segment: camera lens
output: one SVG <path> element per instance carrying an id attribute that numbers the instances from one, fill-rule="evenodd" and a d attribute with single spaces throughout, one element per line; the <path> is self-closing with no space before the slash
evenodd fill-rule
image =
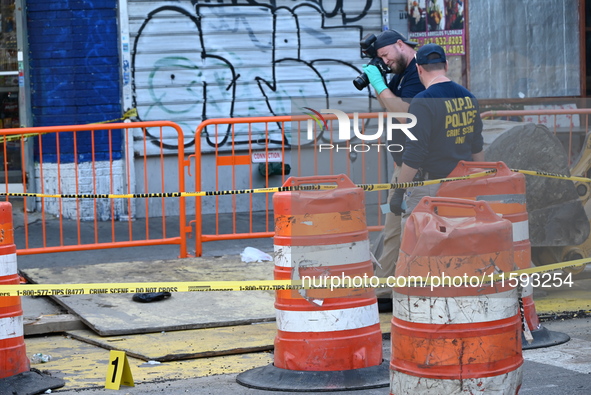
<path id="1" fill-rule="evenodd" d="M 353 83 L 356 89 L 360 91 L 367 87 L 369 84 L 369 80 L 366 74 L 364 73 L 363 73 L 353 80 Z"/>

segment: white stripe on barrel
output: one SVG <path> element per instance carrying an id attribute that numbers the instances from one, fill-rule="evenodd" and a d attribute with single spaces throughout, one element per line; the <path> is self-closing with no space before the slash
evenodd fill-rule
<path id="1" fill-rule="evenodd" d="M 528 281 L 526 286 L 523 287 L 521 296 L 522 298 L 531 297 L 533 296 L 533 286 L 531 283 L 531 281 Z"/>
<path id="2" fill-rule="evenodd" d="M 0 255 L 0 276 L 6 276 L 13 275 L 17 274 L 17 257 L 16 253 L 11 253 L 13 254 Z"/>
<path id="3" fill-rule="evenodd" d="M 529 240 L 529 229 L 528 220 L 517 222 L 512 222 L 513 234 L 513 242 L 517 242 L 527 240 Z"/>
<path id="4" fill-rule="evenodd" d="M 369 240 L 357 241 L 359 242 L 328 245 L 296 246 L 290 246 L 274 245 L 275 257 L 275 265 L 281 267 L 319 267 L 345 265 L 363 262 L 370 260 L 370 253 Z"/>
<path id="5" fill-rule="evenodd" d="M 522 382 L 522 366 L 514 370 L 500 375 L 481 378 L 468 378 L 460 380 L 444 380 L 413 376 L 397 371 L 390 370 L 390 394 L 425 394 L 423 395 L 458 394 L 462 393 L 471 394 L 482 393 L 500 395 L 512 395 L 516 394 Z M 484 387 L 487 391 L 482 391 Z"/>
<path id="6" fill-rule="evenodd" d="M 22 315 L 12 317 L 0 318 L 0 339 L 4 339 L 20 337 L 24 336 L 23 321 Z"/>
<path id="7" fill-rule="evenodd" d="M 443 297 L 439 296 L 411 296 L 394 292 L 393 301 L 393 317 L 409 322 L 429 324 L 460 324 L 495 321 L 514 316 L 518 310 L 517 288 L 501 293 L 476 296 Z"/>
<path id="8" fill-rule="evenodd" d="M 499 203 L 506 204 L 526 204 L 526 196 L 523 194 L 501 194 L 497 195 L 480 195 L 476 196 L 476 200 L 482 200 L 491 203 L 495 204 Z"/>
<path id="9" fill-rule="evenodd" d="M 327 332 L 357 329 L 367 327 L 379 323 L 379 315 L 377 303 L 364 306 L 351 308 L 319 311 L 296 311 L 276 310 L 277 326 L 278 330 L 288 332 Z"/>

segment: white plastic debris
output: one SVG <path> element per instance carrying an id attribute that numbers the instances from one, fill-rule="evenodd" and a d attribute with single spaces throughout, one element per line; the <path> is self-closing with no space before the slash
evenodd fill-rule
<path id="1" fill-rule="evenodd" d="M 153 360 L 150 360 L 145 363 L 151 365 L 156 365 L 161 364 L 161 362 Z"/>
<path id="2" fill-rule="evenodd" d="M 271 261 L 274 259 L 270 255 L 264 252 L 252 247 L 246 247 L 242 253 L 240 254 L 242 262 L 250 263 L 251 262 L 258 262 Z"/>
<path id="3" fill-rule="evenodd" d="M 381 269 L 382 267 L 378 260 L 377 260 L 372 252 L 370 252 L 370 259 L 375 269 L 375 267 L 379 267 Z"/>
<path id="4" fill-rule="evenodd" d="M 311 302 L 318 306 L 322 306 L 324 302 L 324 299 L 311 299 Z"/>
<path id="5" fill-rule="evenodd" d="M 40 353 L 36 353 L 31 356 L 30 359 L 31 364 L 47 363 L 47 362 L 51 361 L 52 357 L 49 355 L 44 354 Z"/>

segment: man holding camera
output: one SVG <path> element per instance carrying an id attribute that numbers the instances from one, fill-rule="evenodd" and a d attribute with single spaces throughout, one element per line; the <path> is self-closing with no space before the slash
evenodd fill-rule
<path id="1" fill-rule="evenodd" d="M 426 89 L 415 97 L 410 104 L 409 112 L 417 117 L 417 125 L 411 130 L 417 141 L 407 139 L 403 155 L 403 162 L 398 178 L 400 183 L 438 179 L 447 177 L 461 160 L 472 161 L 484 161 L 482 129 L 483 129 L 478 102 L 474 95 L 462 86 L 452 81 L 446 76 L 448 68 L 445 52 L 441 46 L 434 44 L 426 44 L 416 52 L 416 63 L 419 76 Z M 396 189 L 390 202 L 391 211 L 402 216 L 402 227 L 414 208 L 424 196 L 435 196 L 440 184 L 436 184 L 403 189 Z M 403 209 L 403 201 L 407 203 Z"/>
<path id="2" fill-rule="evenodd" d="M 395 74 L 387 85 L 381 71 L 374 65 L 365 65 L 363 69 L 375 91 L 380 104 L 390 112 L 407 113 L 413 97 L 425 89 L 419 78 L 416 65 L 414 47 L 419 44 L 408 40 L 403 35 L 393 30 L 387 30 L 378 35 L 373 45 L 379 57 L 390 69 Z M 401 226 L 400 213 L 396 214 L 390 212 L 386 214 L 384 232 L 379 238 L 383 238 L 383 247 L 381 255 L 378 259 L 381 267 L 376 268 L 375 275 L 381 278 L 395 275 L 394 274 L 400 246 Z M 381 312 L 392 311 L 392 305 L 391 290 L 386 288 L 378 288 L 376 292 L 378 299 L 378 307 Z M 402 161 L 402 152 L 394 153 L 391 153 L 396 164 L 391 182 L 396 184 Z M 405 145 L 405 134 L 395 132 L 389 144 Z M 389 191 L 388 201 L 392 200 L 393 190 Z M 408 123 L 407 119 L 401 119 L 401 123 Z"/>

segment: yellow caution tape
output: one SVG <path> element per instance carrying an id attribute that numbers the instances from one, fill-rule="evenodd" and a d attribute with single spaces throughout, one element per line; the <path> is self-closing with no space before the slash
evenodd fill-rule
<path id="1" fill-rule="evenodd" d="M 515 169 L 511 169 L 511 171 L 536 176 L 540 176 L 550 178 L 562 179 L 567 180 L 582 182 L 591 182 L 591 178 L 582 177 L 576 176 L 570 176 L 552 173 L 540 171 L 519 170 Z"/>
<path id="2" fill-rule="evenodd" d="M 440 278 L 436 283 L 433 278 L 413 276 L 407 277 L 398 277 L 406 280 L 392 282 L 391 278 L 380 278 L 377 282 L 367 281 L 360 285 L 356 286 L 352 280 L 341 282 L 337 284 L 331 283 L 331 277 L 323 277 L 322 285 L 318 285 L 315 281 L 289 280 L 228 281 L 163 282 L 127 283 L 56 284 L 12 284 L 0 285 L 0 297 L 7 296 L 49 296 L 72 295 L 115 294 L 161 292 L 200 292 L 223 291 L 269 291 L 311 289 L 332 288 L 374 288 L 419 286 L 424 287 L 457 286 L 477 286 L 481 287 L 492 282 L 510 286 L 517 286 L 519 280 L 523 281 L 522 275 L 530 275 L 585 265 L 591 262 L 591 258 L 581 259 L 508 272 L 478 276 L 482 281 L 475 285 L 468 282 L 461 284 L 456 284 L 451 281 L 444 281 Z M 573 280 L 569 273 L 567 277 Z M 556 285 L 550 282 L 546 285 Z M 540 286 L 544 286 L 540 281 Z M 403 281 L 404 285 L 400 285 Z"/>
<path id="3" fill-rule="evenodd" d="M 23 139 L 30 137 L 35 137 L 41 135 L 48 134 L 46 133 L 27 133 L 29 134 L 24 134 L 5 136 L 0 136 L 0 143 L 1 143 Z M 103 124 L 116 122 L 126 120 L 124 119 L 134 118 L 138 116 L 137 109 L 133 108 L 124 113 L 123 117 L 116 119 L 109 120 L 92 123 L 89 125 L 98 124 Z"/>
<path id="4" fill-rule="evenodd" d="M 293 191 L 306 191 L 329 190 L 336 189 L 338 185 L 318 185 L 305 185 L 281 187 L 276 187 L 252 189 L 213 191 L 185 192 L 151 193 L 129 194 L 52 194 L 30 193 L 18 193 L 0 192 L 0 196 L 25 197 L 54 198 L 100 199 L 133 198 L 156 198 L 179 197 L 196 197 L 247 194 L 262 193 L 269 193 Z M 445 182 L 475 178 L 496 172 L 494 169 L 459 177 L 405 183 L 365 184 L 360 184 L 356 186 L 366 191 L 376 191 L 400 188 L 406 188 L 444 183 Z"/>
<path id="5" fill-rule="evenodd" d="M 91 123 L 92 124 L 99 124 L 112 123 L 120 121 L 131 118 L 136 118 L 138 115 L 137 110 L 136 108 L 132 108 L 124 113 L 123 117 L 116 119 Z"/>
<path id="6" fill-rule="evenodd" d="M 72 198 L 79 199 L 116 199 L 149 198 L 190 197 L 218 196 L 229 195 L 283 192 L 296 191 L 307 191 L 330 190 L 336 189 L 338 185 L 328 185 L 312 184 L 295 186 L 232 190 L 187 192 L 138 193 L 130 194 L 53 194 L 31 193 L 20 193 L 0 192 L 0 196 L 21 197 L 55 198 L 68 199 Z M 476 178 L 485 176 L 496 172 L 496 168 L 460 177 L 454 177 L 431 180 L 402 183 L 362 184 L 355 185 L 365 191 L 381 191 L 400 188 L 403 189 L 422 186 L 440 184 L 447 182 Z M 583 182 L 591 182 L 591 178 L 563 175 L 539 171 L 535 171 L 511 169 L 511 171 L 529 175 Z"/>

